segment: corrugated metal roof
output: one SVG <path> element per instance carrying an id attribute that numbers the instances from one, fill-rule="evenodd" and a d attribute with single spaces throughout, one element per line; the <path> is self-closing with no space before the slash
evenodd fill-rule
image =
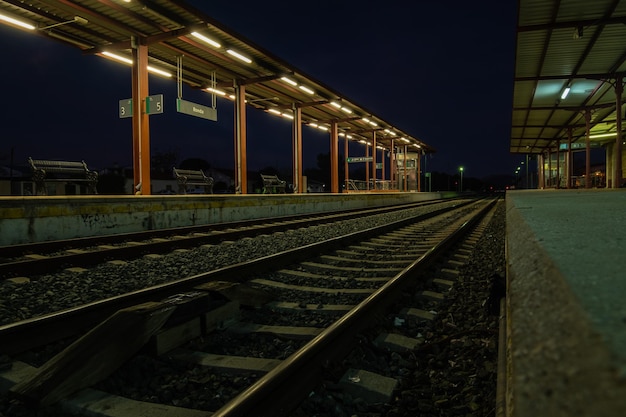
<path id="1" fill-rule="evenodd" d="M 323 126 L 333 121 L 338 121 L 339 131 L 355 139 L 371 140 L 373 130 L 377 130 L 377 143 L 388 148 L 392 138 L 406 138 L 410 144 L 427 152 L 435 151 L 419 139 L 399 129 L 360 105 L 287 63 L 251 41 L 239 35 L 182 1 L 170 0 L 147 0 L 127 2 L 120 0 L 0 0 L 0 13 L 32 23 L 37 34 L 80 48 L 86 54 L 99 54 L 111 52 L 131 59 L 131 38 L 143 38 L 149 46 L 149 64 L 172 74 L 174 80 L 180 65 L 184 82 L 194 88 L 205 88 L 212 85 L 227 94 L 232 94 L 235 81 L 246 84 L 246 98 L 249 105 L 263 110 L 289 114 L 293 105 L 301 107 L 303 123 L 315 123 Z M 192 36 L 193 31 L 219 42 L 219 47 L 212 46 Z M 227 53 L 229 48 L 251 59 L 251 63 L 245 63 Z M 294 87 L 280 78 L 286 76 L 298 84 Z M 308 87 L 312 94 L 299 87 Z"/>
<path id="2" fill-rule="evenodd" d="M 514 153 L 541 153 L 549 149 L 555 150 L 559 142 L 566 142 L 571 128 L 573 142 L 584 140 L 586 132 L 585 110 L 591 113 L 591 139 L 600 142 L 612 142 L 614 138 L 592 138 L 596 135 L 615 132 L 616 109 L 615 78 L 624 76 L 626 66 L 626 1 L 614 0 L 518 0 L 518 14 L 517 37 L 510 151 Z M 564 99 L 560 97 L 567 86 L 572 89 Z"/>

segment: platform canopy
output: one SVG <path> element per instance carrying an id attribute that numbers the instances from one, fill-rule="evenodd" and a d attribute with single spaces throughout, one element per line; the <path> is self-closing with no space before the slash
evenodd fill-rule
<path id="1" fill-rule="evenodd" d="M 558 145 L 567 142 L 571 130 L 572 143 L 580 145 L 585 141 L 587 123 L 585 117 L 586 111 L 590 116 L 590 140 L 596 145 L 616 141 L 616 79 L 620 87 L 626 71 L 626 2 L 618 0 L 518 0 L 519 11 L 518 16 L 513 103 L 510 149 L 512 153 L 536 154 L 556 149 Z"/>
<path id="2" fill-rule="evenodd" d="M 397 145 L 406 145 L 424 153 L 434 152 L 433 148 L 358 104 L 221 24 L 183 1 L 167 0 L 28 0 L 0 0 L 0 22 L 21 27 L 36 34 L 80 48 L 86 54 L 95 54 L 112 59 L 124 59 L 131 63 L 133 42 L 142 42 L 149 50 L 148 64 L 150 71 L 164 70 L 175 82 L 178 74 L 186 85 L 199 89 L 209 89 L 214 94 L 234 99 L 234 84 L 245 85 L 246 98 L 248 105 L 271 113 L 277 117 L 292 118 L 293 106 L 301 108 L 302 122 L 327 131 L 332 121 L 336 122 L 339 136 L 359 140 L 370 140 L 375 130 L 377 144 L 388 148 L 393 138 Z"/>

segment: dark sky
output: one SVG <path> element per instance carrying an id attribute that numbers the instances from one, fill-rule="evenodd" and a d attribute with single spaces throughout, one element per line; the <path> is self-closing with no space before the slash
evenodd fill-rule
<path id="1" fill-rule="evenodd" d="M 466 176 L 481 178 L 493 174 L 512 174 L 523 157 L 509 154 L 516 16 L 515 1 L 489 0 L 471 2 L 464 0 L 391 0 L 374 4 L 355 0 L 302 2 L 286 1 L 197 1 L 189 2 L 231 29 L 404 131 L 437 149 L 437 153 L 428 159 L 426 170 L 453 173 L 462 165 Z M 102 168 L 113 164 L 132 165 L 132 136 L 130 119 L 118 119 L 118 100 L 130 97 L 130 68 L 95 56 L 84 56 L 79 50 L 0 24 L 0 49 L 8 61 L 0 65 L 0 84 L 2 95 L 0 102 L 0 164 L 8 165 L 12 150 L 16 164 L 24 163 L 29 156 L 44 159 L 86 160 L 91 167 Z M 150 94 L 165 94 L 165 114 L 150 117 L 152 152 L 178 151 L 181 160 L 190 157 L 206 158 L 214 167 L 233 167 L 233 135 L 232 102 L 218 99 L 218 123 L 175 113 L 176 82 L 150 75 Z M 257 169 L 267 166 L 289 169 L 291 162 L 291 130 L 290 123 L 250 108 L 248 112 L 248 169 Z M 305 167 L 314 167 L 317 153 L 328 152 L 328 135 L 304 127 Z M 187 88 L 183 90 L 183 98 L 210 106 L 210 96 Z"/>

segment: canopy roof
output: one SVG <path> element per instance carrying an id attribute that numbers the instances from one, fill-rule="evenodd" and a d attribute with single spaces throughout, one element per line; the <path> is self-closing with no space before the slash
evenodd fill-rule
<path id="1" fill-rule="evenodd" d="M 26 2 L 19 0 L 0 0 L 0 22 L 3 15 L 31 25 L 29 29 L 41 35 L 79 48 L 87 54 L 98 54 L 112 58 L 121 57 L 130 60 L 133 41 L 149 45 L 149 65 L 156 69 L 165 70 L 175 81 L 178 75 L 185 84 L 200 89 L 212 88 L 217 94 L 229 97 L 234 91 L 234 83 L 246 84 L 246 100 L 249 105 L 283 117 L 292 117 L 293 105 L 301 108 L 303 122 L 327 131 L 330 122 L 337 121 L 340 136 L 349 135 L 350 139 L 371 141 L 372 132 L 376 131 L 377 144 L 389 148 L 391 139 L 396 139 L 396 144 L 409 144 L 413 151 L 434 152 L 434 149 L 329 87 L 311 77 L 182 1 L 170 0 L 30 0 Z"/>
<path id="2" fill-rule="evenodd" d="M 626 3 L 618 0 L 518 0 L 518 22 L 510 151 L 514 153 L 541 153 L 549 149 L 556 149 L 558 141 L 567 142 L 570 127 L 573 141 L 584 142 L 586 131 L 585 110 L 590 112 L 591 140 L 596 144 L 616 141 L 616 103 L 615 80 L 623 77 L 626 71 Z M 570 88 L 568 96 L 563 94 L 566 88 Z"/>

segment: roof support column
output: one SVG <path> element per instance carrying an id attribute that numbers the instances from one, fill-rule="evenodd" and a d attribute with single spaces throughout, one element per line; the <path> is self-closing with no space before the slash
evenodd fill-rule
<path id="1" fill-rule="evenodd" d="M 556 189 L 560 188 L 560 139 L 557 139 L 556 156 L 556 180 L 555 187 Z M 529 188 L 527 183 L 526 189 L 527 188 Z"/>
<path id="2" fill-rule="evenodd" d="M 146 98 L 149 94 L 147 65 L 148 67 L 148 46 L 144 44 L 146 39 L 140 38 L 133 38 L 131 42 L 133 46 L 132 51 L 133 62 L 132 71 L 132 101 L 134 109 L 132 119 L 133 143 L 133 166 L 134 188 L 135 194 L 151 195 L 150 167 L 150 146 L 149 117 L 145 112 L 145 102 Z"/>
<path id="3" fill-rule="evenodd" d="M 421 189 L 421 161 L 420 152 L 418 152 L 417 163 L 417 191 L 419 192 L 423 191 Z"/>
<path id="4" fill-rule="evenodd" d="M 590 126 L 591 112 L 589 109 L 585 109 L 584 114 L 586 126 L 586 147 L 585 170 L 585 189 L 591 188 L 590 163 Z"/>
<path id="5" fill-rule="evenodd" d="M 548 169 L 547 184 L 547 188 L 551 188 L 552 186 L 552 153 L 551 149 L 548 149 Z"/>
<path id="6" fill-rule="evenodd" d="M 568 129 L 567 155 L 567 164 L 566 173 L 567 177 L 566 186 L 569 189 L 573 187 L 572 181 L 573 171 L 573 158 L 572 160 L 573 155 L 571 147 L 572 143 L 572 129 L 570 126 Z"/>
<path id="7" fill-rule="evenodd" d="M 332 121 L 330 131 L 330 154 L 331 176 L 331 193 L 338 193 L 339 184 L 338 173 L 338 126 L 336 121 Z"/>
<path id="8" fill-rule="evenodd" d="M 245 105 L 245 86 L 235 82 L 235 133 L 234 150 L 235 156 L 234 185 L 236 194 L 247 194 L 247 157 L 246 153 L 247 131 L 246 110 Z"/>
<path id="9" fill-rule="evenodd" d="M 349 147 L 349 142 L 348 135 L 347 133 L 344 137 L 344 182 L 345 192 L 348 192 L 349 188 L 349 167 L 348 163 Z"/>
<path id="10" fill-rule="evenodd" d="M 376 191 L 377 173 L 377 169 L 376 165 L 377 161 L 377 152 L 376 141 L 377 139 L 376 134 L 376 130 L 373 130 L 372 133 L 372 189 Z"/>
<path id="11" fill-rule="evenodd" d="M 302 121 L 301 108 L 295 105 L 292 105 L 293 115 L 292 133 L 293 147 L 293 179 L 294 193 L 302 193 L 308 190 L 303 189 L 302 162 Z"/>
<path id="12" fill-rule="evenodd" d="M 365 171 L 366 190 L 370 190 L 370 165 L 367 161 L 365 164 Z M 369 146 L 366 142 L 365 147 L 365 157 L 369 159 Z"/>
<path id="13" fill-rule="evenodd" d="M 538 155 L 538 165 L 537 163 L 538 171 L 538 188 L 541 189 L 545 189 L 545 169 L 544 154 L 542 153 Z"/>
<path id="14" fill-rule="evenodd" d="M 407 192 L 408 190 L 408 185 L 407 164 L 407 145 L 404 145 L 403 160 L 403 191 Z"/>
<path id="15" fill-rule="evenodd" d="M 622 114 L 623 116 L 622 107 L 623 83 L 623 77 L 621 75 L 616 78 L 615 86 L 616 104 L 616 127 L 617 133 L 614 151 L 614 171 L 612 188 L 621 188 L 623 178 L 622 167 Z"/>
<path id="16" fill-rule="evenodd" d="M 390 173 L 391 189 L 398 189 L 397 180 L 397 167 L 395 161 L 395 139 L 391 139 L 390 154 L 389 158 L 390 168 Z"/>

